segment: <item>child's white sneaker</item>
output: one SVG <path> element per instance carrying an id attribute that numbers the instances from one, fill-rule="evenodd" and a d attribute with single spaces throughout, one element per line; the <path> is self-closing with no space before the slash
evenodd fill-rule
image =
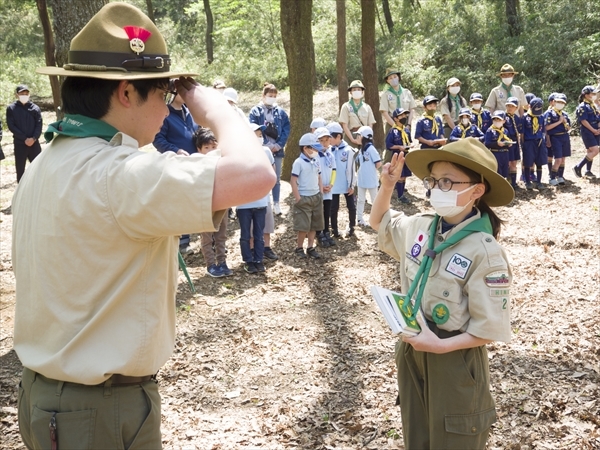
<path id="1" fill-rule="evenodd" d="M 279 215 L 283 214 L 281 212 L 280 204 L 278 203 L 274 203 L 273 207 L 273 211 L 275 215 Z"/>

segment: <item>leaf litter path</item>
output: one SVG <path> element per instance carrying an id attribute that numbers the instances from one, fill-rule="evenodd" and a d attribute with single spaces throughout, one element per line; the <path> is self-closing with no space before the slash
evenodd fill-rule
<path id="1" fill-rule="evenodd" d="M 290 186 L 283 182 L 284 216 L 277 219 L 273 246 L 282 259 L 269 265 L 265 275 L 249 275 L 243 272 L 237 244 L 239 229 L 235 222 L 229 222 L 228 261 L 235 271 L 233 278 L 214 279 L 206 275 L 197 240 L 192 243 L 197 252 L 186 260 L 198 293 L 192 295 L 182 275 L 177 296 L 178 320 L 176 350 L 158 374 L 163 404 L 163 447 L 171 449 L 403 449 L 400 410 L 395 406 L 396 384 L 393 351 L 395 342 L 368 293 L 369 285 L 376 284 L 399 288 L 396 263 L 376 249 L 376 233 L 359 228 L 356 239 L 343 239 L 332 249 L 322 249 L 323 260 L 298 260 L 291 255 L 296 244 L 289 212 Z M 488 346 L 493 390 L 499 417 L 488 442 L 488 449 L 600 449 L 599 363 L 600 359 L 599 253 L 599 183 L 579 180 L 557 190 L 522 192 L 511 205 L 497 210 L 506 223 L 501 239 L 513 262 L 512 315 L 513 339 L 510 344 L 495 343 Z M 12 348 L 12 322 L 14 311 L 14 281 L 10 259 L 10 198 L 15 187 L 13 166 L 3 164 L 1 189 L 0 300 L 0 448 L 22 449 L 16 418 L 17 387 L 21 366 Z M 393 205 L 411 215 L 427 209 L 422 190 L 413 176 L 408 184 L 413 204 L 401 207 L 394 198 Z M 574 139 L 577 158 L 583 154 L 578 139 Z M 340 221 L 344 227 L 348 220 L 342 205 Z"/>

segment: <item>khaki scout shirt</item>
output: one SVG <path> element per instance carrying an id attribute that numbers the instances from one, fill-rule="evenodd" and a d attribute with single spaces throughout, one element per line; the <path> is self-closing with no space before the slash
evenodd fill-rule
<path id="1" fill-rule="evenodd" d="M 341 107 L 338 122 L 347 124 L 349 129 L 352 130 L 360 127 L 361 126 L 371 126 L 376 122 L 371 107 L 363 101 L 362 107 L 358 110 L 358 115 L 355 113 L 350 100 Z"/>
<path id="2" fill-rule="evenodd" d="M 491 235 L 481 232 L 475 232 L 466 237 L 453 246 L 446 249 L 434 259 L 422 299 L 421 307 L 427 319 L 432 320 L 434 312 L 440 306 L 447 308 L 449 315 L 447 322 L 437 325 L 440 329 L 451 331 L 459 330 L 480 338 L 510 342 L 510 300 L 509 291 L 512 278 L 512 273 L 504 250 Z M 415 278 L 426 250 L 429 231 L 434 215 L 427 214 L 408 217 L 401 213 L 390 210 L 383 216 L 378 235 L 379 248 L 400 262 L 401 292 L 407 293 L 411 282 Z M 443 234 L 439 233 L 441 226 L 440 222 L 434 242 L 438 245 L 464 226 L 480 217 L 480 212 Z"/>
<path id="3" fill-rule="evenodd" d="M 394 110 L 398 108 L 404 108 L 409 112 L 417 107 L 416 102 L 410 90 L 404 88 L 400 96 L 400 105 L 397 104 L 397 96 L 390 92 L 386 83 L 386 88 L 381 92 L 380 96 L 380 100 L 379 111 L 387 111 L 391 117 Z"/>
<path id="4" fill-rule="evenodd" d="M 453 101 L 452 106 L 452 111 L 450 111 L 448 104 L 449 100 L 447 95 L 441 99 L 439 108 L 442 115 L 442 118 L 445 125 L 449 125 L 448 124 L 445 117 L 443 116 L 447 115 L 451 117 L 453 121 L 455 126 L 459 124 L 459 119 L 460 109 L 468 105 L 467 101 L 461 96 L 460 98 L 462 106 L 461 105 L 458 109 Z"/>
<path id="5" fill-rule="evenodd" d="M 505 106 L 508 96 L 506 90 L 500 85 L 492 89 L 484 106 L 489 109 L 489 111 L 493 113 L 498 110 L 505 111 Z M 511 95 L 517 98 L 519 102 L 519 107 L 522 107 L 527 104 L 527 101 L 523 90 L 520 86 L 514 85 L 510 86 Z"/>
<path id="6" fill-rule="evenodd" d="M 213 214 L 211 208 L 215 170 L 219 155 L 180 156 L 139 151 L 137 140 L 118 132 L 110 142 L 94 137 L 86 138 L 56 137 L 30 167 L 17 188 L 12 202 L 13 222 L 12 260 L 16 279 L 16 301 L 14 347 L 24 366 L 49 378 L 91 385 L 101 383 L 112 375 L 143 376 L 156 373 L 172 354 L 175 336 L 175 295 L 178 282 L 178 236 L 185 233 L 216 230 L 223 213 Z"/>

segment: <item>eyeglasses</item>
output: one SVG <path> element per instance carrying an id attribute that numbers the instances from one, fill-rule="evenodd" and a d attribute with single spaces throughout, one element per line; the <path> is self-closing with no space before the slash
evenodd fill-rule
<path id="1" fill-rule="evenodd" d="M 166 105 L 171 105 L 178 94 L 176 90 L 168 89 L 162 89 L 164 90 L 163 99 Z"/>
<path id="2" fill-rule="evenodd" d="M 467 181 L 461 182 L 456 182 L 451 180 L 447 178 L 436 179 L 432 177 L 424 177 L 423 180 L 423 184 L 426 190 L 431 190 L 437 185 L 439 189 L 443 192 L 447 192 L 451 190 L 454 184 L 478 184 L 478 182 Z"/>

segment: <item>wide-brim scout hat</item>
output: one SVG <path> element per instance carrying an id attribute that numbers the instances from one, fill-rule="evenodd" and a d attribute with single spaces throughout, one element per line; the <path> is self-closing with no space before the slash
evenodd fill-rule
<path id="1" fill-rule="evenodd" d="M 361 80 L 355 80 L 353 81 L 352 81 L 348 88 L 348 91 L 350 91 L 354 88 L 361 88 L 364 92 L 365 88 Z"/>
<path id="2" fill-rule="evenodd" d="M 501 75 L 517 75 L 520 73 L 515 71 L 512 65 L 508 64 L 504 64 L 501 68 L 499 73 L 497 75 L 501 77 L 503 76 Z"/>
<path id="3" fill-rule="evenodd" d="M 395 74 L 399 77 L 401 76 L 400 71 L 396 70 L 398 69 L 391 68 L 387 68 L 385 73 L 384 80 L 387 80 L 388 77 Z"/>
<path id="4" fill-rule="evenodd" d="M 489 188 L 481 198 L 490 206 L 501 206 L 506 205 L 514 199 L 514 190 L 508 181 L 497 173 L 498 163 L 492 152 L 488 149 L 477 139 L 470 137 L 445 145 L 438 149 L 419 149 L 408 153 L 405 161 L 411 171 L 421 179 L 430 175 L 430 166 L 433 162 L 442 161 L 458 164 L 474 171 L 482 176 L 485 181 L 489 184 Z"/>
<path id="5" fill-rule="evenodd" d="M 61 68 L 53 66 L 38 68 L 37 73 L 55 76 L 86 77 L 113 80 L 128 80 L 162 78 L 177 78 L 181 76 L 196 76 L 196 73 L 171 71 L 171 61 L 165 41 L 155 25 L 139 8 L 120 2 L 106 4 L 83 28 L 71 41 L 67 64 Z"/>

